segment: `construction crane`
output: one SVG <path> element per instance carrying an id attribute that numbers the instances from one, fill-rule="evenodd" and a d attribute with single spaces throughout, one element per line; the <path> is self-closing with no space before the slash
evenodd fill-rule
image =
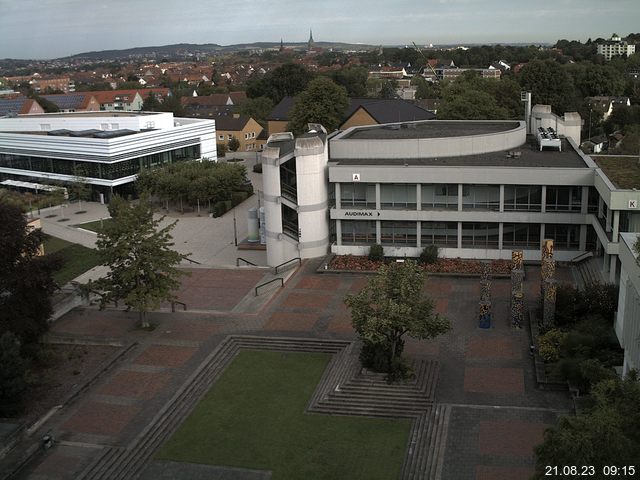
<path id="1" fill-rule="evenodd" d="M 430 64 L 428 59 L 417 45 L 415 42 L 412 42 L 416 51 L 421 55 L 425 62 L 432 72 L 434 76 L 434 81 L 438 81 L 438 76 L 434 68 Z"/>

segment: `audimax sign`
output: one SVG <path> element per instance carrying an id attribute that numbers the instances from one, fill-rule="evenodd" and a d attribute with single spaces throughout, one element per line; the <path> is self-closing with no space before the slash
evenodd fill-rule
<path id="1" fill-rule="evenodd" d="M 376 211 L 368 211 L 356 210 L 354 211 L 345 211 L 344 214 L 345 217 L 378 217 L 380 216 L 380 212 Z"/>

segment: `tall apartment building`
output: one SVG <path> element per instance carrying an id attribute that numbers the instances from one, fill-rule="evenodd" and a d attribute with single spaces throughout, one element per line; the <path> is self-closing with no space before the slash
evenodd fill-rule
<path id="1" fill-rule="evenodd" d="M 625 55 L 630 56 L 635 53 L 635 44 L 630 44 L 622 40 L 620 36 L 614 33 L 611 38 L 603 43 L 597 44 L 597 54 L 602 55 L 606 61 L 610 61 L 612 57 Z"/>

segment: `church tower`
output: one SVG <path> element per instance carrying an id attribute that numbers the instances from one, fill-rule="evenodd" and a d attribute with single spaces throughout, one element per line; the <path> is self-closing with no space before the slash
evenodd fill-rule
<path id="1" fill-rule="evenodd" d="M 308 51 L 310 51 L 313 49 L 314 45 L 314 41 L 312 33 L 312 31 L 310 28 L 310 36 L 308 42 Z"/>

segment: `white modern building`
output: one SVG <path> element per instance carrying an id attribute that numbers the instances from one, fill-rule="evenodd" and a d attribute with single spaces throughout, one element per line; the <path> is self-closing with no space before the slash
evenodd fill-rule
<path id="1" fill-rule="evenodd" d="M 187 118 L 174 118 L 172 113 L 156 112 L 76 112 L 28 115 L 0 118 L 0 181 L 9 180 L 32 182 L 40 184 L 70 182 L 80 176 L 97 192 L 108 196 L 114 192 L 125 194 L 133 192 L 132 185 L 141 169 L 180 161 L 204 159 L 217 161 L 215 121 Z"/>
<path id="2" fill-rule="evenodd" d="M 338 254 L 366 254 L 372 244 L 381 244 L 387 256 L 417 256 L 425 246 L 437 245 L 444 257 L 509 259 L 513 249 L 524 249 L 525 259 L 538 260 L 542 240 L 549 238 L 555 241 L 555 259 L 567 262 L 589 251 L 602 258 L 602 270 L 609 281 L 618 282 L 620 232 L 640 231 L 640 185 L 627 185 L 608 178 L 615 165 L 598 163 L 578 150 L 581 118 L 573 112 L 558 118 L 545 106 L 535 106 L 531 111 L 529 126 L 521 121 L 426 121 L 354 127 L 327 137 L 316 126 L 313 132 L 296 139 L 290 134 L 270 138 L 262 157 L 267 229 L 268 263 L 273 266 L 296 257 L 320 256 L 329 251 Z"/>
<path id="3" fill-rule="evenodd" d="M 634 249 L 635 243 L 640 239 L 640 235 L 633 233 L 623 233 L 621 237 L 619 257 L 621 262 L 621 269 L 619 289 L 619 297 L 617 315 L 614 327 L 620 344 L 624 351 L 623 376 L 633 369 L 640 370 L 640 257 Z"/>
<path id="4" fill-rule="evenodd" d="M 597 44 L 597 54 L 602 55 L 606 61 L 610 61 L 613 56 L 632 56 L 635 52 L 635 44 L 630 44 L 627 42 L 622 40 L 620 36 L 614 33 L 611 38 L 603 43 Z"/>

